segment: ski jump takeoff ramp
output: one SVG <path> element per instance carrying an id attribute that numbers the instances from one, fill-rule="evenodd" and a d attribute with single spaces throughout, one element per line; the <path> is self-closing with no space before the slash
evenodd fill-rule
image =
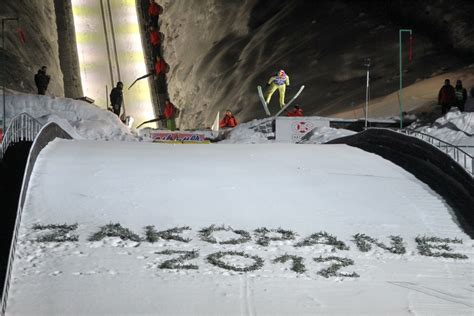
<path id="1" fill-rule="evenodd" d="M 474 242 L 459 228 L 449 206 L 426 185 L 399 167 L 375 155 L 344 145 L 301 145 L 279 144 L 253 145 L 173 145 L 144 143 L 55 140 L 40 153 L 32 174 L 23 211 L 5 308 L 7 315 L 115 315 L 123 314 L 176 315 L 322 315 L 370 314 L 470 315 L 474 309 Z"/>

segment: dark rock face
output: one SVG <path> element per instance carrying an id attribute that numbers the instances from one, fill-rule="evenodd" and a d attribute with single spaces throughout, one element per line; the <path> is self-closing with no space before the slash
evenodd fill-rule
<path id="1" fill-rule="evenodd" d="M 53 94 L 57 96 L 64 96 L 63 76 L 60 67 L 58 47 L 58 39 L 56 27 L 56 18 L 53 0 L 36 1 L 18 0 L 2 0 L 0 7 L 0 17 L 19 17 L 19 25 L 14 21 L 10 21 L 5 24 L 5 49 L 0 49 L 0 58 L 6 53 L 6 88 L 14 90 L 29 93 L 37 93 L 36 87 L 34 81 L 34 76 L 40 67 L 44 65 L 48 67 L 48 72 L 51 76 L 51 80 L 48 88 L 47 94 Z M 26 43 L 22 44 L 17 31 L 18 25 L 22 28 L 25 34 Z M 0 75 L 3 76 L 3 71 Z"/>
<path id="2" fill-rule="evenodd" d="M 380 14 L 382 18 L 386 18 L 396 25 L 414 28 L 425 34 L 434 42 L 452 54 L 459 55 L 470 59 L 474 53 L 474 23 L 471 22 L 474 15 L 474 4 L 470 1 L 463 0 L 449 1 L 442 0 L 430 1 L 413 1 L 403 0 L 401 1 L 381 2 L 369 1 L 363 5 L 375 14 Z"/>
<path id="3" fill-rule="evenodd" d="M 210 126 L 217 112 L 230 107 L 241 121 L 265 116 L 256 95 L 257 84 L 264 86 L 269 77 L 280 69 L 285 69 L 294 88 L 286 95 L 291 96 L 302 83 L 307 87 L 299 99 L 307 115 L 328 115 L 349 109 L 365 99 L 365 75 L 364 58 L 370 57 L 372 61 L 372 98 L 386 95 L 397 90 L 399 82 L 398 44 L 400 27 L 413 28 L 415 38 L 413 63 L 408 64 L 408 44 L 403 47 L 405 64 L 404 80 L 406 85 L 430 77 L 436 73 L 458 70 L 473 62 L 474 42 L 473 37 L 474 25 L 471 21 L 473 4 L 463 1 L 399 1 L 395 2 L 307 1 L 300 0 L 280 1 L 248 0 L 244 1 L 203 0 L 161 1 L 164 8 L 161 30 L 167 36 L 164 45 L 165 57 L 171 68 L 168 78 L 170 96 L 177 105 L 184 108 L 182 127 Z M 274 95 L 270 108 L 274 114 L 278 106 Z"/>

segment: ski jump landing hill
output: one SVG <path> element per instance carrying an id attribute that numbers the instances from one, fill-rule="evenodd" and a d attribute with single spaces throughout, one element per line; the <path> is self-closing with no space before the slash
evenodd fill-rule
<path id="1" fill-rule="evenodd" d="M 172 145 L 151 143 L 55 139 L 39 153 L 33 168 L 18 222 L 18 232 L 3 309 L 7 315 L 172 314 L 230 315 L 375 314 L 468 315 L 474 310 L 473 240 L 463 232 L 452 209 L 442 197 L 405 170 L 379 156 L 343 144 L 327 145 L 259 144 Z"/>

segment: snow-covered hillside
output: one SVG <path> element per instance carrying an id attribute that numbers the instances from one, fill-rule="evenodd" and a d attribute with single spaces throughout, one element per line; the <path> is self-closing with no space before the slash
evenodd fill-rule
<path id="1" fill-rule="evenodd" d="M 86 102 L 65 98 L 57 98 L 46 96 L 19 94 L 6 96 L 6 115 L 7 127 L 10 120 L 17 115 L 23 112 L 27 113 L 38 121 L 43 124 L 53 121 L 59 124 L 75 139 L 110 140 L 138 140 L 139 138 L 130 131 L 112 112 L 101 109 L 94 105 Z"/>
<path id="2" fill-rule="evenodd" d="M 474 308 L 473 285 L 474 243 L 459 227 L 448 204 L 427 186 L 399 167 L 375 155 L 344 145 L 295 145 L 289 144 L 233 145 L 174 145 L 131 142 L 56 140 L 41 151 L 34 169 L 23 213 L 8 300 L 7 315 L 119 314 L 280 315 L 368 315 L 469 315 Z"/>

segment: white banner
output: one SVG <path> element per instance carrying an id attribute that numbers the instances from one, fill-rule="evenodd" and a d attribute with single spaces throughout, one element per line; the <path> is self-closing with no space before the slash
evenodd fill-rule
<path id="1" fill-rule="evenodd" d="M 276 141 L 288 142 L 292 142 L 296 143 L 306 134 L 312 130 L 317 127 L 329 127 L 329 120 L 319 117 L 277 117 L 276 121 L 275 132 Z"/>

